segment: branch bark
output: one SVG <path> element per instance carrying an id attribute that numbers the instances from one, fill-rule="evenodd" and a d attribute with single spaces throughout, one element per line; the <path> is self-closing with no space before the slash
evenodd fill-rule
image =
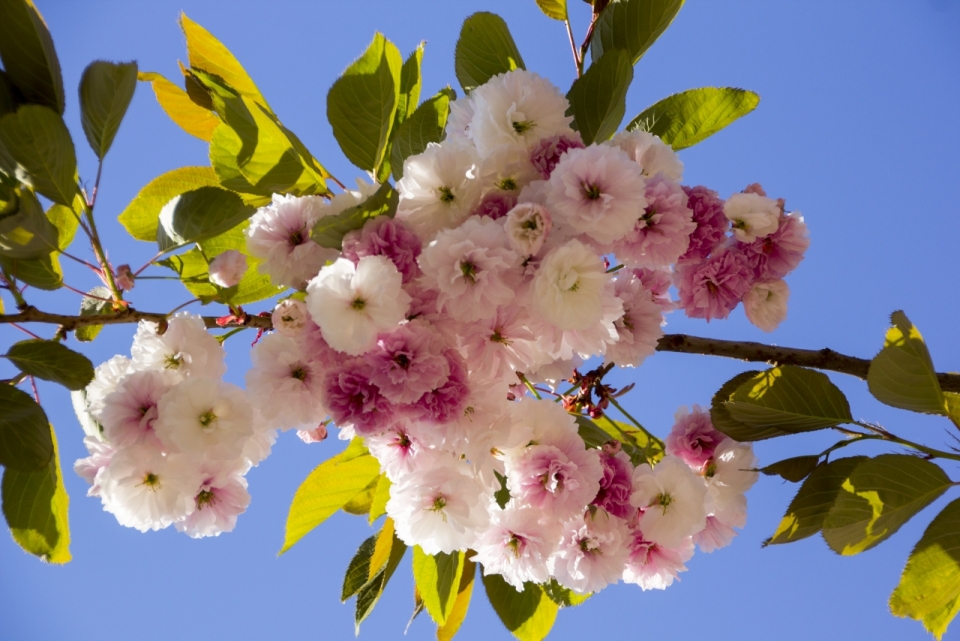
<path id="1" fill-rule="evenodd" d="M 842 354 L 828 348 L 816 350 L 767 345 L 762 343 L 705 338 L 681 334 L 668 334 L 660 338 L 656 351 L 718 356 L 745 361 L 782 365 L 786 364 L 836 372 L 866 379 L 870 360 Z M 37 322 L 58 325 L 65 331 L 72 331 L 82 326 L 97 325 L 128 324 L 145 320 L 157 323 L 165 321 L 169 315 L 164 313 L 142 312 L 129 307 L 123 311 L 110 315 L 74 316 L 48 313 L 29 306 L 16 314 L 0 315 L 0 324 Z M 232 321 L 220 325 L 218 317 L 210 316 L 202 317 L 207 327 L 226 329 L 244 327 L 267 330 L 272 329 L 272 322 L 269 316 L 248 315 L 242 322 Z M 937 376 L 942 389 L 951 392 L 960 392 L 960 374 L 938 372 Z"/>

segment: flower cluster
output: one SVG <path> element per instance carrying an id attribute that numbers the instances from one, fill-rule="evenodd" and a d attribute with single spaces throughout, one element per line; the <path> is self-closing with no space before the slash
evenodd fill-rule
<path id="1" fill-rule="evenodd" d="M 192 537 L 214 536 L 233 529 L 238 516 L 250 502 L 245 473 L 269 454 L 275 435 L 265 430 L 244 390 L 221 380 L 225 370 L 223 349 L 198 316 L 181 313 L 170 319 L 162 335 L 154 323 L 140 322 L 129 357 L 116 356 L 98 367 L 95 379 L 86 390 L 86 408 L 98 427 L 84 439 L 90 456 L 77 462 L 74 469 L 92 485 L 88 495 L 101 497 L 104 507 L 123 525 L 145 531 L 165 528 L 172 524 Z"/>
<path id="2" fill-rule="evenodd" d="M 366 200 L 379 186 L 364 183 L 331 199 L 279 195 L 255 214 L 247 230 L 249 252 L 275 283 L 301 290 L 275 307 L 274 330 L 254 347 L 245 397 L 216 379 L 223 370 L 194 372 L 194 364 L 216 358 L 182 344 L 147 358 L 149 345 L 166 344 L 175 326 L 196 322 L 179 315 L 161 337 L 145 324 L 135 343 L 133 360 L 105 363 L 89 393 L 90 411 L 104 426 L 104 438 L 79 466 L 85 474 L 97 467 L 95 489 L 123 523 L 149 527 L 188 522 L 208 505 L 173 481 L 160 483 L 141 465 L 133 473 L 111 471 L 124 448 L 139 448 L 178 472 L 230 460 L 241 470 L 260 459 L 248 451 L 276 429 L 296 429 L 307 443 L 324 439 L 331 421 L 344 439 L 361 438 L 392 483 L 386 509 L 401 540 L 430 554 L 472 549 L 484 567 L 515 586 L 552 579 L 577 592 L 594 592 L 621 578 L 647 589 L 668 587 L 698 545 L 705 552 L 727 544 L 746 518 L 745 490 L 755 481 L 753 450 L 723 437 L 699 408 L 679 416 L 662 458 L 633 459 L 614 442 L 588 448 L 563 404 L 526 395 L 553 387 L 590 358 L 634 368 L 655 351 L 666 313 L 679 307 L 694 318 L 724 318 L 743 300 L 750 321 L 769 330 L 783 319 L 788 292 L 782 278 L 798 264 L 808 244 L 803 220 L 754 185 L 724 201 L 708 188 L 682 186 L 683 164 L 669 146 L 642 130 L 620 133 L 610 141 L 586 146 L 571 125 L 567 100 L 552 84 L 532 72 L 518 70 L 496 76 L 452 105 L 445 140 L 404 161 L 396 216 L 374 218 L 344 237 L 341 251 L 321 247 L 309 238 L 315 222 Z M 172 496 L 148 518 L 113 489 L 124 481 L 129 492 L 151 497 Z M 122 404 L 138 427 L 118 431 L 109 416 Z M 221 405 L 247 421 L 219 418 Z M 210 430 L 207 415 L 231 425 Z"/>

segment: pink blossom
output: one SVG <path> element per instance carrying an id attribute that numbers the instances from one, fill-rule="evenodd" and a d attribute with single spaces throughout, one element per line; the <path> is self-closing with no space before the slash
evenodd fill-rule
<path id="1" fill-rule="evenodd" d="M 353 428 L 358 435 L 365 436 L 378 433 L 389 427 L 397 418 L 396 408 L 381 392 L 379 388 L 370 380 L 371 368 L 362 358 L 354 358 L 345 362 L 328 373 L 324 382 L 324 392 L 325 402 L 335 423 L 342 428 Z"/>
<path id="2" fill-rule="evenodd" d="M 543 180 L 549 179 L 554 169 L 559 162 L 561 157 L 568 149 L 585 147 L 577 132 L 571 136 L 561 135 L 543 139 L 533 148 L 530 158 L 531 162 L 538 171 Z"/>
<path id="3" fill-rule="evenodd" d="M 120 289 L 124 291 L 131 291 L 135 286 L 135 275 L 132 271 L 129 264 L 122 264 L 116 268 L 115 275 L 115 282 Z"/>
<path id="4" fill-rule="evenodd" d="M 484 195 L 480 202 L 470 214 L 474 216 L 485 216 L 491 219 L 496 220 L 505 216 L 517 203 L 517 195 L 499 190 L 491 190 Z"/>
<path id="5" fill-rule="evenodd" d="M 692 211 L 696 228 L 691 235 L 687 251 L 680 257 L 679 261 L 702 261 L 722 242 L 729 227 L 729 221 L 724 214 L 723 209 L 724 202 L 716 192 L 703 186 L 689 187 L 681 187 L 688 196 L 688 206 Z"/>
<path id="6" fill-rule="evenodd" d="M 381 255 L 391 260 L 401 274 L 404 284 L 419 275 L 418 257 L 421 251 L 422 243 L 412 230 L 402 221 L 384 216 L 379 216 L 367 221 L 362 229 L 349 232 L 343 239 L 342 256 L 357 264 L 362 257 Z"/>
<path id="7" fill-rule="evenodd" d="M 746 293 L 753 281 L 753 275 L 743 254 L 729 249 L 714 254 L 700 264 L 690 263 L 680 266 L 677 274 L 680 299 L 679 303 L 689 317 L 709 320 L 726 318 Z"/>
<path id="8" fill-rule="evenodd" d="M 327 428 L 324 424 L 320 424 L 316 427 L 311 429 L 301 429 L 297 431 L 297 435 L 303 442 L 308 444 L 321 442 L 327 438 L 328 434 Z"/>
<path id="9" fill-rule="evenodd" d="M 78 459 L 74 465 L 74 471 L 91 485 L 86 496 L 100 496 L 100 486 L 96 479 L 100 471 L 108 466 L 115 452 L 115 448 L 108 443 L 91 436 L 86 436 L 83 440 L 89 454 L 86 458 Z"/>
<path id="10" fill-rule="evenodd" d="M 631 270 L 640 280 L 644 287 L 651 293 L 653 300 L 661 307 L 664 312 L 668 312 L 675 309 L 675 302 L 670 298 L 669 289 L 673 283 L 673 275 L 669 269 L 658 269 L 641 268 Z"/>
<path id="11" fill-rule="evenodd" d="M 768 196 L 760 183 L 752 183 L 742 190 L 742 193 L 752 193 L 764 197 Z"/>
<path id="12" fill-rule="evenodd" d="M 115 391 L 106 396 L 100 418 L 103 429 L 104 438 L 115 447 L 122 447 L 141 442 L 160 447 L 160 443 L 154 431 L 154 423 L 159 415 L 158 404 L 160 399 L 172 386 L 163 373 L 153 370 L 147 370 L 132 373 L 121 379 Z"/>
<path id="13" fill-rule="evenodd" d="M 665 441 L 667 453 L 680 457 L 692 468 L 699 470 L 714 454 L 717 447 L 727 437 L 713 426 L 709 411 L 705 411 L 699 405 L 694 405 L 692 412 L 682 407 L 676 414 L 676 421 Z"/>
<path id="14" fill-rule="evenodd" d="M 460 417 L 465 409 L 469 393 L 467 368 L 463 358 L 454 350 L 447 350 L 444 355 L 449 365 L 449 378 L 440 386 L 423 394 L 412 408 L 412 415 L 423 420 L 440 424 L 449 422 Z"/>
<path id="15" fill-rule="evenodd" d="M 678 184 L 666 178 L 660 173 L 647 181 L 645 193 L 647 205 L 632 231 L 615 243 L 613 249 L 616 257 L 627 264 L 649 267 L 665 267 L 675 262 L 688 248 L 690 235 L 696 228 L 692 212 L 687 205 L 688 197 Z"/>
<path id="16" fill-rule="evenodd" d="M 629 546 L 629 555 L 622 579 L 626 582 L 638 584 L 643 590 L 656 589 L 664 589 L 672 584 L 674 580 L 679 580 L 677 574 L 688 569 L 683 564 L 692 557 L 694 550 L 692 541 L 689 536 L 676 548 L 669 548 L 646 540 L 640 530 L 635 530 Z"/>
<path id="17" fill-rule="evenodd" d="M 239 284 L 247 270 L 248 265 L 247 258 L 242 252 L 235 250 L 226 250 L 214 258 L 209 265 L 209 280 L 218 287 L 229 288 Z"/>
<path id="18" fill-rule="evenodd" d="M 518 305 L 500 307 L 492 318 L 465 325 L 460 333 L 461 348 L 472 376 L 484 381 L 501 380 L 517 380 L 512 372 L 526 370 L 537 358 L 536 337 L 527 325 L 527 318 Z"/>
<path id="19" fill-rule="evenodd" d="M 694 541 L 702 552 L 709 553 L 715 550 L 726 546 L 730 544 L 736 535 L 736 531 L 729 525 L 716 516 L 711 515 L 706 518 L 706 527 L 700 532 L 694 535 Z"/>
<path id="20" fill-rule="evenodd" d="M 621 366 L 636 367 L 647 357 L 654 353 L 658 341 L 663 335 L 663 312 L 661 307 L 635 274 L 627 272 L 615 281 L 615 292 L 623 304 L 623 315 L 614 323 L 619 339 L 608 347 L 605 357 L 608 362 L 614 362 Z"/>
<path id="21" fill-rule="evenodd" d="M 775 280 L 782 279 L 800 263 L 810 243 L 807 228 L 801 215 L 795 213 L 781 216 L 777 230 L 748 244 L 737 242 L 736 247 L 745 256 L 747 264 L 753 273 L 753 280 Z"/>
<path id="22" fill-rule="evenodd" d="M 603 452 L 600 456 L 600 461 L 603 467 L 603 475 L 600 481 L 600 490 L 590 504 L 601 507 L 614 516 L 627 520 L 637 510 L 630 505 L 630 496 L 632 492 L 632 477 L 633 467 L 628 456 L 623 451 L 614 453 Z"/>
<path id="23" fill-rule="evenodd" d="M 242 469 L 237 464 L 205 461 L 201 467 L 201 479 L 193 498 L 194 508 L 184 520 L 175 523 L 178 530 L 194 538 L 217 536 L 222 532 L 229 532 L 234 529 L 238 516 L 245 511 L 250 501 L 246 480 L 241 474 Z"/>
<path id="24" fill-rule="evenodd" d="M 365 357 L 370 366 L 371 381 L 380 388 L 382 394 L 395 403 L 407 404 L 416 402 L 427 392 L 440 387 L 449 378 L 450 366 L 443 354 L 446 346 L 444 340 L 427 325 L 415 322 L 406 324 L 378 338 L 377 347 Z"/>
<path id="25" fill-rule="evenodd" d="M 424 469 L 424 465 L 418 465 L 424 457 L 431 462 L 426 456 L 430 451 L 414 436 L 406 426 L 401 423 L 396 423 L 381 434 L 368 437 L 366 442 L 371 454 L 378 460 L 384 473 L 393 481 L 398 480 L 401 476 L 415 473 Z"/>
<path id="26" fill-rule="evenodd" d="M 330 347 L 322 335 L 320 328 L 312 319 L 308 317 L 300 335 L 296 339 L 306 352 L 309 359 L 325 368 L 335 367 L 343 363 L 347 358 L 344 354 Z"/>

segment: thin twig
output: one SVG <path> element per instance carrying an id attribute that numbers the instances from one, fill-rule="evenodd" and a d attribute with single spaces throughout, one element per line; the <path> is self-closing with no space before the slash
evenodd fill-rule
<path id="1" fill-rule="evenodd" d="M 582 73 L 582 65 L 580 57 L 578 53 L 572 28 L 569 17 L 564 20 L 574 60 L 577 73 L 577 77 L 580 77 Z"/>
<path id="2" fill-rule="evenodd" d="M 41 337 L 16 323 L 10 324 L 17 329 L 29 335 L 35 339 L 41 339 Z"/>

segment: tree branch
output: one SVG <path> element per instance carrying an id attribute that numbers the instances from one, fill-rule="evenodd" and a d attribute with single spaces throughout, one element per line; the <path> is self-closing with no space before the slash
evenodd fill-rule
<path id="1" fill-rule="evenodd" d="M 747 361 L 783 365 L 787 364 L 842 373 L 866 379 L 871 360 L 841 354 L 829 348 L 814 350 L 767 345 L 762 343 L 705 338 L 681 334 L 668 334 L 660 338 L 656 351 L 718 356 Z M 115 314 L 103 315 L 76 316 L 47 313 L 27 305 L 17 314 L 0 315 L 0 324 L 39 322 L 58 325 L 65 331 L 72 331 L 80 327 L 94 325 L 129 324 L 144 320 L 159 323 L 168 319 L 169 313 L 141 312 L 130 307 Z M 270 316 L 247 315 L 242 322 L 231 321 L 220 324 L 220 317 L 210 316 L 202 317 L 207 328 L 227 328 L 246 327 L 267 330 L 273 329 Z M 937 376 L 942 389 L 951 392 L 960 392 L 960 374 L 938 372 Z"/>

